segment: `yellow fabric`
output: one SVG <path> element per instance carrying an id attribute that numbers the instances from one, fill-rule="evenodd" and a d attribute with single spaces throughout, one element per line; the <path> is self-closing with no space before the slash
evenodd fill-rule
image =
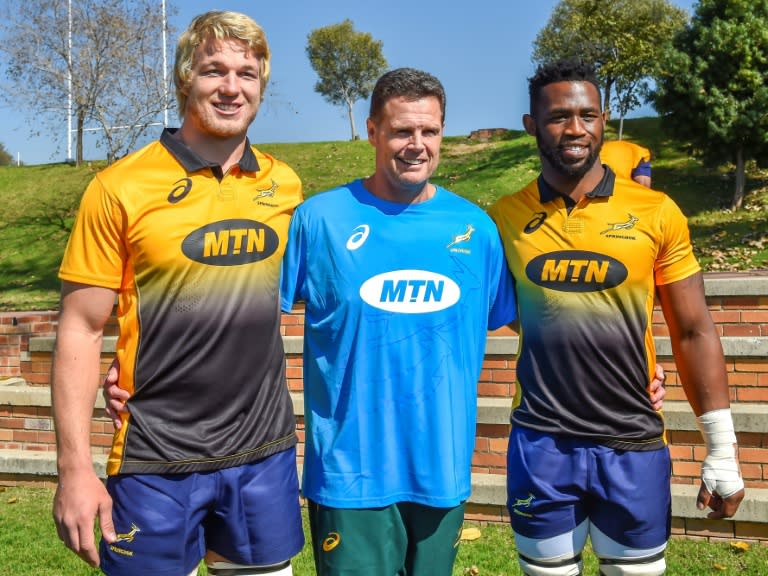
<path id="1" fill-rule="evenodd" d="M 175 448 L 160 446 L 178 437 L 163 438 L 161 433 L 176 426 L 190 435 L 178 449 L 179 466 L 221 467 L 213 461 L 230 457 L 247 460 L 264 447 L 288 443 L 293 429 L 266 431 L 263 437 L 250 440 L 227 431 L 223 418 L 260 418 L 247 403 L 255 401 L 251 390 L 239 393 L 254 378 L 264 387 L 284 388 L 282 346 L 272 340 L 279 339 L 279 273 L 291 213 L 302 199 L 301 182 L 287 165 L 252 148 L 260 170 L 250 173 L 236 165 L 219 180 L 209 166 L 189 172 L 161 142 L 154 142 L 97 174 L 85 192 L 60 270 L 62 280 L 110 288 L 118 292 L 117 318 L 120 330 L 116 354 L 121 365 L 120 386 L 130 392 L 137 406 L 115 437 L 107 473 L 125 472 L 124 459 L 142 462 L 153 472 Z M 197 390 L 202 404 L 211 399 L 209 436 L 197 438 L 188 421 L 200 418 L 202 409 L 189 400 Z M 229 397 L 242 398 L 243 410 L 213 415 L 213 402 Z M 140 412 L 142 416 L 142 441 L 135 440 L 135 455 L 126 444 Z M 213 456 L 206 442 L 215 443 L 218 433 L 229 451 Z M 163 397 L 157 402 L 142 403 L 146 394 Z M 211 385 L 217 388 L 215 397 L 211 396 Z M 158 403 L 168 414 L 159 414 Z"/>
<path id="2" fill-rule="evenodd" d="M 608 165 L 619 177 L 627 179 L 632 179 L 632 171 L 642 162 L 651 162 L 651 154 L 648 149 L 637 144 L 623 140 L 604 141 L 600 154 L 601 163 Z"/>

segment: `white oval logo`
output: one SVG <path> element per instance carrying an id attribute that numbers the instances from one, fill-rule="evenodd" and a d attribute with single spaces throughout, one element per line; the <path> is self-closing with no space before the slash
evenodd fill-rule
<path id="1" fill-rule="evenodd" d="M 359 291 L 360 297 L 368 304 L 378 309 L 391 312 L 416 314 L 434 312 L 446 309 L 457 303 L 461 294 L 459 286 L 451 279 L 445 276 L 431 272 L 420 270 L 398 270 L 377 275 L 364 282 Z"/>
<path id="2" fill-rule="evenodd" d="M 364 224 L 359 226 L 354 229 L 352 235 L 348 239 L 346 244 L 346 248 L 351 251 L 358 249 L 367 240 L 370 230 L 368 224 Z"/>

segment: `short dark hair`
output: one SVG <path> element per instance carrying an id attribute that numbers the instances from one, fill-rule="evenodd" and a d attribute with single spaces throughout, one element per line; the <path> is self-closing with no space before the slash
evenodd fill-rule
<path id="1" fill-rule="evenodd" d="M 529 106 L 530 114 L 534 115 L 534 107 L 540 96 L 542 89 L 549 84 L 560 82 L 587 82 L 593 84 L 600 95 L 600 88 L 594 66 L 577 59 L 562 59 L 539 65 L 534 75 L 528 79 L 530 101 Z"/>
<path id="2" fill-rule="evenodd" d="M 436 77 L 426 72 L 411 68 L 399 68 L 387 72 L 378 79 L 372 92 L 369 117 L 376 121 L 387 101 L 394 97 L 404 97 L 409 100 L 416 100 L 428 97 L 436 97 L 440 103 L 441 115 L 441 123 L 445 121 L 445 114 L 446 98 L 443 86 Z"/>

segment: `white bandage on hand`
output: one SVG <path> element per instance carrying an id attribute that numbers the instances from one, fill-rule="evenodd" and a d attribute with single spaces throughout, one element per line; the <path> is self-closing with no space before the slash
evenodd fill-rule
<path id="1" fill-rule="evenodd" d="M 701 474 L 702 481 L 709 492 L 713 494 L 717 494 L 722 498 L 727 498 L 744 488 L 735 454 L 736 438 L 730 409 L 720 409 L 704 413 L 697 418 L 697 423 L 706 443 L 708 453 L 702 465 Z"/>

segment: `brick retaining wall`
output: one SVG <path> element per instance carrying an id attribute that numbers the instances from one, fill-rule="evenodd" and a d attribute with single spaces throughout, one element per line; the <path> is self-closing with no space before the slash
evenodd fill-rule
<path id="1" fill-rule="evenodd" d="M 738 538 L 768 542 L 768 274 L 706 275 L 707 300 L 725 350 L 743 474 L 748 490 L 747 498 L 735 520 L 714 522 L 705 520 L 691 505 L 695 495 L 704 446 L 678 380 L 667 332 L 660 310 L 655 312 L 653 328 L 659 360 L 668 372 L 666 416 L 673 462 L 674 534 L 712 538 Z M 58 315 L 56 311 L 0 313 L 0 484 L 55 482 L 54 445 L 48 388 L 52 349 Z M 473 459 L 473 494 L 466 517 L 474 520 L 504 522 L 508 519 L 504 503 L 504 481 L 509 410 L 515 390 L 515 366 L 516 336 L 507 328 L 488 334 L 488 343 L 479 385 L 480 395 L 476 447 Z M 288 386 L 295 398 L 299 438 L 303 441 L 302 356 L 303 315 L 301 309 L 283 317 L 282 330 L 286 349 Z M 111 442 L 111 425 L 104 416 L 102 403 L 99 398 L 92 426 L 92 448 L 97 460 L 102 461 Z M 113 357 L 116 327 L 113 321 L 107 328 L 102 363 L 103 373 Z M 299 445 L 300 463 L 303 452 L 303 444 Z"/>

